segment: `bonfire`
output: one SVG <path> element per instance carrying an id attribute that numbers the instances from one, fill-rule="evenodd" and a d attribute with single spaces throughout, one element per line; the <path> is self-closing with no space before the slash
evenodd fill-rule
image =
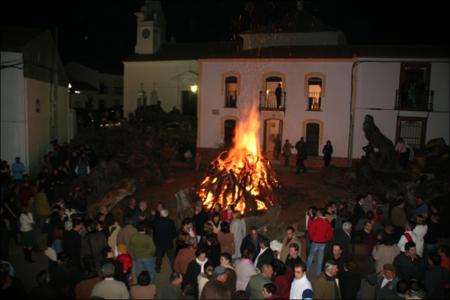
<path id="1" fill-rule="evenodd" d="M 220 204 L 223 208 L 234 207 L 234 210 L 242 214 L 250 212 L 267 210 L 276 203 L 274 189 L 280 186 L 270 165 L 270 161 L 264 158 L 260 150 L 258 134 L 260 124 L 256 107 L 253 107 L 250 111 L 248 118 L 239 122 L 236 128 L 232 147 L 227 151 L 222 152 L 209 166 L 206 177 L 201 183 L 198 194 L 204 206 L 208 209 L 213 208 L 216 204 Z"/>

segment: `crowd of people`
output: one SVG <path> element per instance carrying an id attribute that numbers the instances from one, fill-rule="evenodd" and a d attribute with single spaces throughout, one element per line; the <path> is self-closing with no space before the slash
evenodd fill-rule
<path id="1" fill-rule="evenodd" d="M 161 201 L 152 209 L 147 201 L 130 197 L 120 218 L 101 206 L 94 217 L 86 212 L 87 204 L 78 187 L 72 187 L 71 183 L 75 178 L 87 176 L 95 165 L 95 154 L 86 146 L 72 149 L 67 145 L 60 146 L 55 142 L 53 151 L 46 155 L 43 168 L 35 181 L 30 181 L 19 158 L 10 169 L 6 162 L 1 162 L 1 232 L 0 293 L 2 297 L 90 299 L 367 299 L 444 299 L 449 297 L 449 262 L 448 233 L 442 223 L 439 209 L 418 196 L 415 205 L 410 205 L 401 194 L 392 205 L 383 204 L 371 194 L 360 195 L 351 203 L 328 203 L 323 209 L 312 206 L 304 213 L 299 213 L 299 222 L 304 222 L 304 228 L 287 227 L 283 236 L 269 239 L 264 230 L 247 226 L 245 219 L 231 207 L 221 207 L 218 203 L 208 212 L 199 200 L 193 206 L 193 215 L 177 222 L 169 216 L 169 211 Z M 36 274 L 36 287 L 27 293 L 9 258 L 9 242 L 22 246 L 24 263 L 33 264 L 33 251 L 43 251 L 48 259 L 48 267 Z M 162 272 L 164 257 L 169 261 L 170 274 L 167 284 L 156 283 L 157 274 Z"/>

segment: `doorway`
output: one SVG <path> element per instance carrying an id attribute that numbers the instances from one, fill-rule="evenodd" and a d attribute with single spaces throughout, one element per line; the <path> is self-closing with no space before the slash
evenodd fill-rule
<path id="1" fill-rule="evenodd" d="M 319 145 L 320 125 L 317 123 L 308 123 L 306 126 L 306 140 L 307 152 L 308 156 L 318 156 L 319 150 Z"/>
<path id="2" fill-rule="evenodd" d="M 236 120 L 230 119 L 224 121 L 224 147 L 226 148 L 230 148 L 232 147 L 235 134 L 236 122 Z"/>
<path id="3" fill-rule="evenodd" d="M 274 159 L 274 152 L 275 140 L 278 134 L 280 136 L 281 142 L 282 140 L 282 132 L 283 122 L 282 120 L 274 119 L 267 119 L 264 123 L 264 137 L 263 150 L 266 156 L 266 158 L 270 159 Z"/>

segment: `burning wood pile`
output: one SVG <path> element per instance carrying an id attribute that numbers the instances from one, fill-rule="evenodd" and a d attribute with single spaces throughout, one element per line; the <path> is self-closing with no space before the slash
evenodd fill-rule
<path id="1" fill-rule="evenodd" d="M 218 203 L 224 208 L 231 207 L 242 214 L 255 211 L 267 210 L 276 203 L 276 199 L 274 191 L 279 185 L 274 173 L 271 168 L 269 160 L 265 159 L 260 151 L 258 135 L 259 125 L 258 113 L 255 106 L 250 111 L 248 119 L 241 121 L 236 128 L 233 147 L 230 150 L 222 152 L 210 165 L 206 177 L 202 182 L 198 194 L 203 204 L 207 209 L 211 209 Z"/>

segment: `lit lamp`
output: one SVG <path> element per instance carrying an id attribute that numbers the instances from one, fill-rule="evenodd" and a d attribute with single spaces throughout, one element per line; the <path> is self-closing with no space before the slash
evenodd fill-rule
<path id="1" fill-rule="evenodd" d="M 195 85 L 191 85 L 190 88 L 191 92 L 193 93 L 197 93 L 198 89 L 198 85 L 194 84 Z"/>

